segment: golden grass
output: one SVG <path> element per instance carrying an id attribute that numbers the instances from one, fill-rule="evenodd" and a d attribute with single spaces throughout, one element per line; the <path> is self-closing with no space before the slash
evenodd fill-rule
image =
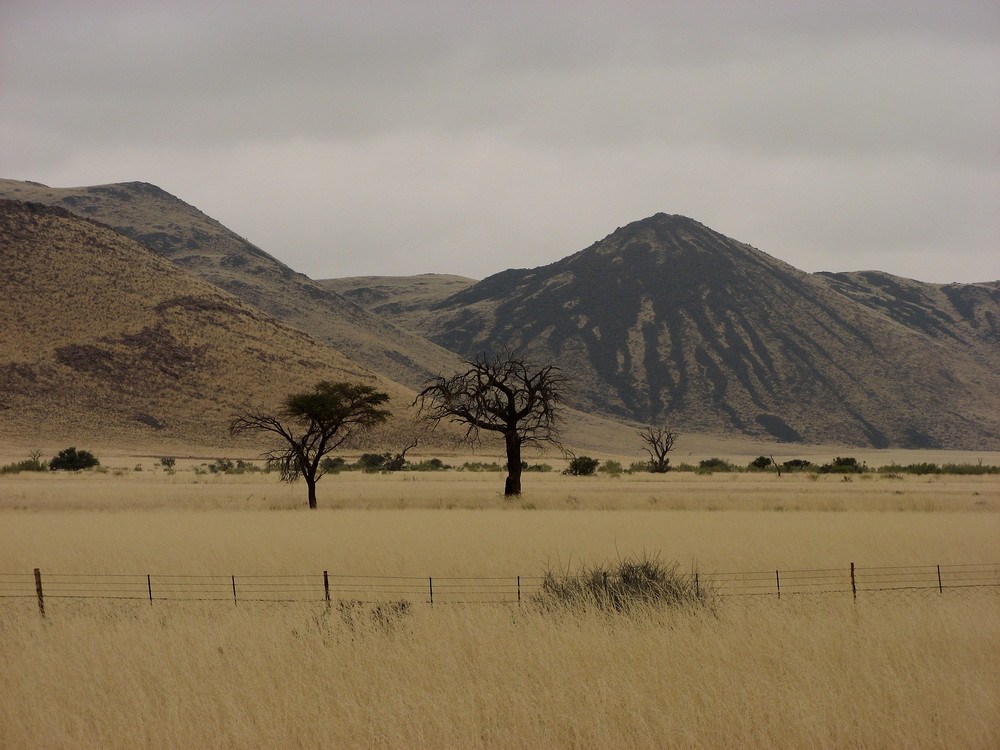
<path id="1" fill-rule="evenodd" d="M 502 499 L 503 473 L 445 472 L 406 472 L 373 475 L 349 472 L 324 477 L 318 487 L 320 509 L 509 509 L 566 510 L 589 509 L 605 510 L 932 511 L 1000 512 L 1000 476 L 907 475 L 899 479 L 873 474 L 855 476 L 786 474 L 779 478 L 770 473 L 698 475 L 690 472 L 573 478 L 555 472 L 524 474 L 524 497 L 513 502 Z M 57 473 L 26 473 L 0 476 L 0 510 L 139 509 L 299 509 L 306 505 L 304 484 L 282 484 L 274 474 L 217 475 L 204 471 L 205 459 L 181 459 L 172 475 L 157 466 L 155 459 L 120 459 L 104 472 Z M 559 468 L 565 461 L 543 459 Z M 447 459 L 457 465 L 466 459 Z"/>
<path id="2" fill-rule="evenodd" d="M 526 605 L 416 605 L 390 629 L 364 615 L 349 619 L 322 604 L 48 601 L 43 622 L 31 598 L 0 601 L 0 748 L 253 748 L 318 747 L 407 748 L 871 748 L 991 748 L 1000 745 L 1000 600 L 995 589 L 850 595 L 722 599 L 715 612 L 545 613 Z M 198 476 L 185 461 L 174 476 L 158 471 L 0 476 L 0 572 L 202 574 L 339 574 L 463 576 L 529 575 L 646 552 L 708 573 L 759 569 L 997 562 L 1000 514 L 997 478 L 801 479 L 729 475 L 575 479 L 556 475 L 528 475 L 526 501 L 511 505 L 498 496 L 502 477 L 496 474 L 339 475 L 321 482 L 320 511 L 307 511 L 302 487 L 280 485 L 273 475 Z"/>
<path id="3" fill-rule="evenodd" d="M 4 613 L 0 662 L 0 746 L 23 748 L 271 748 L 300 747 L 425 748 L 873 748 L 992 748 L 998 743 L 1000 609 L 995 596 L 890 599 L 886 595 L 854 604 L 848 599 L 727 601 L 714 616 L 704 613 L 641 613 L 626 617 L 552 615 L 506 607 L 420 607 L 390 630 L 373 625 L 348 627 L 336 611 L 317 606 L 73 606 L 52 613 L 44 624 L 33 613 Z"/>

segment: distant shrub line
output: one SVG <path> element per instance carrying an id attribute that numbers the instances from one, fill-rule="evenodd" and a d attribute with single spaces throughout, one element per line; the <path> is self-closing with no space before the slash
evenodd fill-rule
<path id="1" fill-rule="evenodd" d="M 1000 466 L 983 464 L 935 463 L 888 464 L 878 467 L 870 467 L 853 457 L 836 457 L 830 463 L 816 464 L 804 459 L 793 459 L 777 464 L 769 457 L 759 456 L 744 467 L 717 457 L 701 460 L 697 464 L 681 463 L 666 468 L 670 471 L 689 472 L 701 475 L 732 472 L 805 472 L 812 475 L 827 474 L 875 474 L 890 477 L 900 477 L 904 475 L 1000 475 Z M 367 473 L 385 473 L 397 471 L 424 472 L 455 470 L 475 473 L 506 471 L 506 465 L 496 462 L 467 462 L 453 467 L 438 458 L 410 461 L 390 453 L 364 453 L 353 464 L 340 457 L 328 457 L 322 460 L 322 468 L 329 473 L 356 471 Z M 48 461 L 41 460 L 39 451 L 33 452 L 28 459 L 0 466 L 0 475 L 57 470 L 75 471 L 89 469 L 105 470 L 91 452 L 69 447 Z M 585 477 L 601 473 L 615 478 L 622 475 L 654 472 L 650 461 L 637 461 L 624 468 L 620 462 L 613 460 L 602 461 L 588 456 L 572 457 L 563 475 Z M 271 472 L 272 467 L 238 459 L 220 458 L 211 463 L 204 463 L 191 467 L 196 475 Z M 522 472 L 552 472 L 554 467 L 546 463 L 530 464 L 522 461 Z M 174 473 L 176 462 L 173 457 L 159 458 L 158 465 L 170 473 Z M 141 472 L 141 464 L 134 469 Z"/>

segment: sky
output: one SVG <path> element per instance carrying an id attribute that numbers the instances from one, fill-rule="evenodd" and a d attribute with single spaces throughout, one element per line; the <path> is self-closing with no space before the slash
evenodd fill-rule
<path id="1" fill-rule="evenodd" d="M 0 177 L 67 187 L 134 181 L 153 183 L 205 212 L 296 270 L 315 278 L 448 272 L 479 279 L 507 268 L 539 267 L 579 251 L 628 223 L 661 212 L 686 215 L 806 271 L 878 270 L 939 283 L 1000 280 L 1000 4 L 994 0 L 665 0 L 661 2 L 387 1 L 0 0 Z"/>

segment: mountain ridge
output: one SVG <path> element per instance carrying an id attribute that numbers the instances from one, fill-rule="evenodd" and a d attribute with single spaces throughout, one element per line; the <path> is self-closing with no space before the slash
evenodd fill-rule
<path id="1" fill-rule="evenodd" d="M 690 218 L 661 213 L 620 227 L 601 240 L 554 263 L 532 269 L 508 269 L 397 319 L 399 325 L 423 331 L 434 341 L 467 357 L 481 350 L 516 349 L 559 364 L 578 376 L 580 405 L 641 422 L 674 422 L 687 429 L 739 432 L 783 440 L 887 446 L 995 445 L 1000 441 L 996 333 L 999 302 L 995 284 L 935 286 L 909 280 L 891 283 L 882 277 L 806 273 L 745 243 L 737 242 Z"/>

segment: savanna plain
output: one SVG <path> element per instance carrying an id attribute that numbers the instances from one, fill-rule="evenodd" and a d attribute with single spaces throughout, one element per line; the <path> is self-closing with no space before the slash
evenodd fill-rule
<path id="1" fill-rule="evenodd" d="M 542 607 L 527 594 L 521 603 L 434 603 L 417 596 L 407 608 L 381 610 L 373 603 L 185 601 L 47 598 L 43 619 L 33 595 L 0 599 L 0 748 L 748 748 L 1000 748 L 1000 588 L 966 589 L 788 595 L 716 596 L 703 606 L 638 606 L 622 611 L 591 606 Z M 151 457 L 119 456 L 100 471 L 0 475 L 0 574 L 103 574 L 291 576 L 320 574 L 422 577 L 530 577 L 640 556 L 676 563 L 680 572 L 697 570 L 708 588 L 715 573 L 887 566 L 1000 564 L 1000 476 L 856 476 L 743 473 L 567 477 L 557 473 L 526 473 L 522 500 L 506 501 L 498 473 L 446 472 L 330 475 L 320 482 L 320 510 L 306 510 L 304 486 L 280 484 L 276 474 L 225 475 L 198 470 L 198 459 L 182 460 L 169 472 Z"/>

